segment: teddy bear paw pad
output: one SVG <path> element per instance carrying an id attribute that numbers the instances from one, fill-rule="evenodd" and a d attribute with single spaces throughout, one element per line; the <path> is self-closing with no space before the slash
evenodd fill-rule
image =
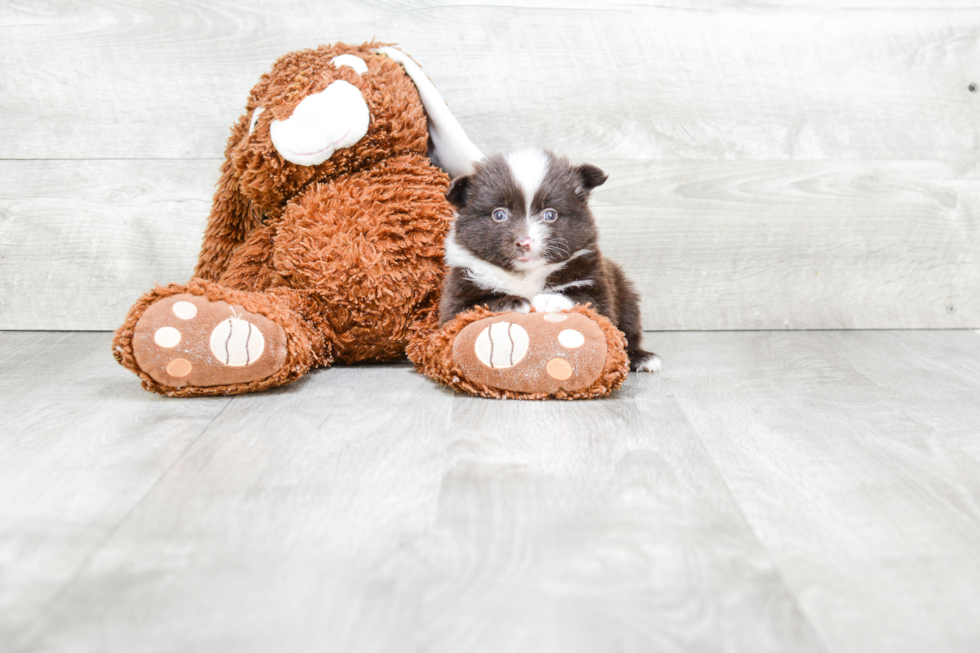
<path id="1" fill-rule="evenodd" d="M 460 332 L 453 345 L 454 360 L 468 379 L 497 389 L 530 393 L 583 390 L 596 381 L 602 372 L 607 356 L 606 339 L 600 327 L 586 316 L 579 313 L 551 313 L 535 312 L 530 314 L 508 313 L 472 322 Z"/>
<path id="2" fill-rule="evenodd" d="M 133 337 L 134 354 L 139 367 L 158 383 L 178 388 L 188 386 L 206 387 L 247 383 L 267 378 L 281 368 L 286 358 L 286 336 L 282 328 L 264 316 L 248 312 L 243 307 L 220 301 L 213 302 L 197 295 L 181 294 L 158 300 L 147 309 L 136 324 Z"/>

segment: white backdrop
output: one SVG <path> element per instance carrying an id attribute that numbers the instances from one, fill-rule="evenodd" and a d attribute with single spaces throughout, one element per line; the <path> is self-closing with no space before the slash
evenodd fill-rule
<path id="1" fill-rule="evenodd" d="M 980 71 L 980 10 L 967 2 L 835 2 L 589 2 L 358 0 L 336 2 L 60 0 L 0 5 L 0 329 L 114 329 L 134 300 L 155 283 L 187 280 L 193 269 L 225 141 L 251 87 L 280 54 L 335 41 L 394 41 L 423 65 L 475 143 L 488 153 L 534 144 L 604 167 L 611 179 L 593 195 L 604 252 L 622 263 L 641 288 L 646 329 L 921 328 L 980 327 L 980 148 Z"/>

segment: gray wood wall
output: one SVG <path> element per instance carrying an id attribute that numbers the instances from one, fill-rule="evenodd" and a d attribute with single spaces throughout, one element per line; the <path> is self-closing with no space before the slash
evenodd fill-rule
<path id="1" fill-rule="evenodd" d="M 779 2 L 670 0 L 647 2 L 435 0 L 188 1 L 56 0 L 0 5 L 0 329 L 114 329 L 134 300 L 153 284 L 187 280 L 192 271 L 229 127 L 242 112 L 248 91 L 276 57 L 290 50 L 336 41 L 395 41 L 422 64 L 473 139 L 488 154 L 533 144 L 602 166 L 612 177 L 594 196 L 605 251 L 625 266 L 641 288 L 646 329 L 980 328 L 980 10 L 973 2 L 784 0 Z"/>

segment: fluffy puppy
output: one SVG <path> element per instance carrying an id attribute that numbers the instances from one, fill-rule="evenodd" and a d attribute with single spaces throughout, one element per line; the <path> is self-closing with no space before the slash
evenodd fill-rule
<path id="1" fill-rule="evenodd" d="M 491 310 L 528 312 L 532 306 L 538 311 L 553 312 L 567 310 L 578 304 L 592 303 L 593 308 L 613 322 L 626 336 L 631 369 L 638 371 L 657 371 L 661 365 L 659 357 L 641 348 L 641 326 L 638 293 L 617 264 L 603 257 L 597 245 L 597 229 L 587 202 L 592 190 L 608 178 L 602 170 L 590 164 L 572 166 L 567 159 L 536 148 L 488 158 L 477 165 L 475 173 L 454 179 L 446 197 L 457 208 L 457 216 L 445 244 L 445 261 L 451 267 L 444 284 L 439 314 L 442 323 L 475 306 L 485 306 Z"/>

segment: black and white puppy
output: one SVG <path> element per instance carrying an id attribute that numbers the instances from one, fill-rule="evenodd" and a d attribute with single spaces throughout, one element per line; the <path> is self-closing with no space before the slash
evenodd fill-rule
<path id="1" fill-rule="evenodd" d="M 487 306 L 490 310 L 528 312 L 532 306 L 538 311 L 553 312 L 571 309 L 576 304 L 592 303 L 593 308 L 613 322 L 626 336 L 631 370 L 656 372 L 660 367 L 659 357 L 641 348 L 641 326 L 638 294 L 619 266 L 602 256 L 597 245 L 597 229 L 587 202 L 592 189 L 604 183 L 608 175 L 591 164 L 572 166 L 567 159 L 537 148 L 487 158 L 476 165 L 476 173 L 454 179 L 446 197 L 457 209 L 457 216 L 445 244 L 445 261 L 451 267 L 445 281 L 440 307 L 442 323 L 475 306 Z"/>

